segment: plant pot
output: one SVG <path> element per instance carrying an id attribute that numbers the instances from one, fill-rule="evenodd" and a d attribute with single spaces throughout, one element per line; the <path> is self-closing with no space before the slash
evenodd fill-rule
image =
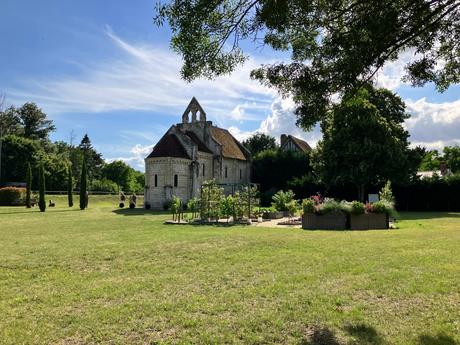
<path id="1" fill-rule="evenodd" d="M 302 216 L 302 228 L 305 229 L 330 230 L 345 230 L 347 227 L 347 218 L 345 214 L 339 213 L 332 213 L 323 215 L 319 215 L 311 213 L 307 213 Z"/>
<path id="2" fill-rule="evenodd" d="M 353 215 L 350 216 L 350 229 L 355 230 L 380 229 L 388 229 L 389 227 L 388 215 L 385 213 L 367 213 L 369 214 Z"/>

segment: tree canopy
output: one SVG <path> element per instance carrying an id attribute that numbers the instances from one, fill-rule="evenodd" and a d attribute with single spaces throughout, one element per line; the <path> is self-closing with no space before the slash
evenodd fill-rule
<path id="1" fill-rule="evenodd" d="M 322 126 L 324 137 L 318 144 L 315 159 L 315 168 L 325 183 L 336 185 L 351 183 L 358 188 L 360 200 L 364 200 L 365 188 L 371 185 L 379 185 L 389 180 L 401 182 L 408 179 L 411 173 L 410 168 L 408 133 L 401 125 L 409 115 L 405 111 L 404 102 L 396 95 L 385 89 L 377 89 L 367 86 L 351 96 L 346 95 L 340 104 L 335 107 L 328 115 Z"/>
<path id="2" fill-rule="evenodd" d="M 242 142 L 243 146 L 250 151 L 253 156 L 254 156 L 261 152 L 265 150 L 271 150 L 276 149 L 277 145 L 276 144 L 276 139 L 272 136 L 262 133 L 257 132 Z"/>
<path id="3" fill-rule="evenodd" d="M 396 60 L 402 52 L 410 52 L 410 60 L 406 68 L 406 80 L 418 87 L 432 81 L 439 91 L 445 91 L 451 84 L 460 82 L 460 2 L 456 0 L 332 0 L 328 1 L 314 0 L 173 0 L 157 4 L 155 21 L 159 25 L 168 22 L 173 34 L 171 41 L 171 48 L 183 56 L 182 77 L 189 81 L 202 76 L 211 78 L 231 72 L 249 57 L 243 50 L 245 40 L 251 40 L 256 47 L 266 45 L 276 50 L 290 52 L 291 61 L 262 66 L 252 72 L 252 77 L 279 90 L 284 95 L 293 96 L 298 106 L 296 110 L 299 125 L 308 129 L 325 117 L 327 111 L 332 105 L 332 97 L 360 87 L 374 78 L 377 72 L 386 62 Z"/>

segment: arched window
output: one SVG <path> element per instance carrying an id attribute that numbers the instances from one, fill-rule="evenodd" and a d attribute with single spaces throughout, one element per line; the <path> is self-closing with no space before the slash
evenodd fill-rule
<path id="1" fill-rule="evenodd" d="M 154 179 L 154 186 L 157 187 L 158 185 L 158 178 L 157 174 L 155 174 Z"/>
<path id="2" fill-rule="evenodd" d="M 205 177 L 205 165 L 203 162 L 202 167 L 202 176 Z"/>
<path id="3" fill-rule="evenodd" d="M 178 187 L 178 175 L 176 175 L 178 174 L 174 175 L 174 187 Z"/>
<path id="4" fill-rule="evenodd" d="M 228 169 L 226 165 L 225 167 L 225 178 L 229 177 L 228 176 Z"/>

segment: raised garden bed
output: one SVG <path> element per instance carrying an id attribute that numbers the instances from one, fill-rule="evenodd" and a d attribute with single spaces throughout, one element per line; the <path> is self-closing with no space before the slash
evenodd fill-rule
<path id="1" fill-rule="evenodd" d="M 379 229 L 389 229 L 389 216 L 385 213 L 368 213 L 366 214 L 354 215 L 350 215 L 350 230 L 358 230 Z"/>
<path id="2" fill-rule="evenodd" d="M 284 216 L 283 212 L 279 212 L 277 211 L 275 212 L 264 212 L 262 216 L 263 219 L 280 219 L 284 217 Z"/>
<path id="3" fill-rule="evenodd" d="M 312 213 L 305 213 L 302 217 L 302 228 L 305 229 L 332 230 L 345 230 L 347 227 L 347 218 L 345 214 L 339 213 L 334 213 L 319 215 Z"/>

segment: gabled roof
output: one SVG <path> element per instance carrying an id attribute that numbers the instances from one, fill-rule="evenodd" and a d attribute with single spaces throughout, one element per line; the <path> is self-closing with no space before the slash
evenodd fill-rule
<path id="1" fill-rule="evenodd" d="M 288 137 L 288 141 L 290 138 L 294 144 L 302 151 L 306 153 L 310 152 L 312 150 L 309 144 L 305 141 L 299 138 L 289 135 Z"/>
<path id="2" fill-rule="evenodd" d="M 185 134 L 186 135 L 198 146 L 198 151 L 209 153 L 213 154 L 212 153 L 212 152 L 198 137 L 193 131 L 186 131 Z"/>
<path id="3" fill-rule="evenodd" d="M 211 129 L 211 134 L 215 141 L 217 141 L 222 147 L 222 155 L 227 158 L 237 159 L 247 161 L 249 157 L 242 146 L 232 135 L 229 131 L 218 127 L 212 126 Z"/>
<path id="4" fill-rule="evenodd" d="M 147 158 L 160 157 L 170 157 L 191 159 L 187 153 L 185 149 L 177 137 L 173 134 L 165 134 L 155 146 L 150 154 Z"/>

